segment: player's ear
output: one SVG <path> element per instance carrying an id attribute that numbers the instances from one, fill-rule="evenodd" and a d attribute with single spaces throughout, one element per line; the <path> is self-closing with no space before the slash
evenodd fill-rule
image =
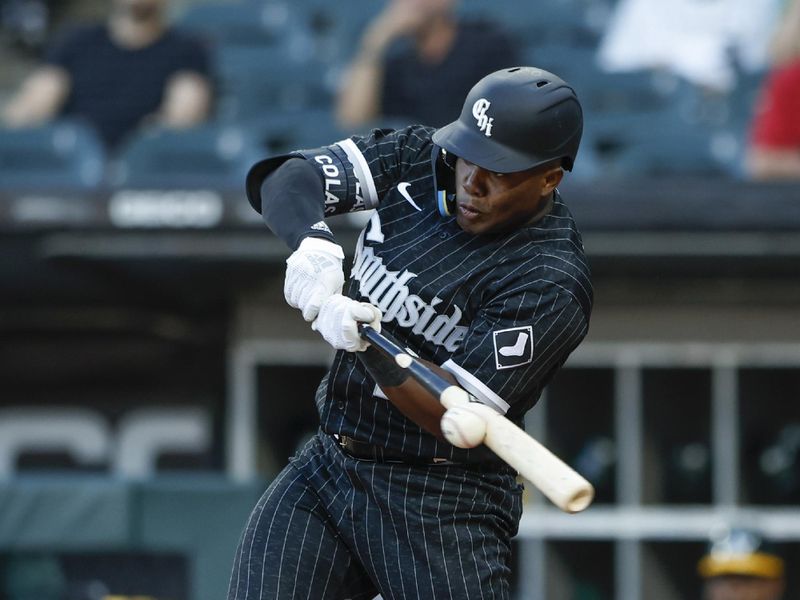
<path id="1" fill-rule="evenodd" d="M 545 196 L 549 195 L 560 183 L 563 177 L 564 172 L 561 166 L 557 164 L 550 167 L 542 174 L 542 195 Z"/>

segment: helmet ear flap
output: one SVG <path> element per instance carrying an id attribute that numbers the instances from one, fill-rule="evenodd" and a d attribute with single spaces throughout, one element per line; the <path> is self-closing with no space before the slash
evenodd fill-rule
<path id="1" fill-rule="evenodd" d="M 456 162 L 457 158 L 454 154 L 448 152 L 446 149 L 442 148 L 441 153 L 442 161 L 446 167 L 448 167 L 451 171 L 455 171 Z"/>
<path id="2" fill-rule="evenodd" d="M 455 195 L 444 190 L 437 190 L 437 204 L 440 215 L 444 217 L 450 217 L 454 215 L 456 210 Z"/>
<path id="3" fill-rule="evenodd" d="M 435 158 L 436 195 L 438 211 L 442 217 L 452 217 L 455 213 L 455 163 L 458 158 L 441 147 Z"/>

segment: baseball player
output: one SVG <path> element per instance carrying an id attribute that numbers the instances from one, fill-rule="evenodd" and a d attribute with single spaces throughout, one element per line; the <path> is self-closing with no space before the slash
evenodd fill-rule
<path id="1" fill-rule="evenodd" d="M 445 442 L 439 424 L 444 411 L 438 400 L 358 336 L 357 323 L 367 323 L 389 335 L 452 382 L 463 387 L 483 405 L 520 424 L 547 383 L 586 334 L 593 294 L 580 234 L 556 187 L 573 166 L 582 133 L 582 110 L 573 90 L 556 75 L 531 67 L 517 67 L 491 73 L 470 89 L 459 119 L 437 130 L 418 125 L 395 131 L 378 130 L 324 147 L 263 160 L 252 167 L 247 179 L 248 199 L 273 231 L 294 250 L 286 262 L 285 297 L 338 352 L 316 395 L 321 429 L 269 486 L 248 520 L 235 557 L 228 600 L 285 599 L 369 599 L 380 593 L 385 600 L 509 598 L 511 539 L 516 534 L 523 504 L 516 474 L 483 445 L 462 450 Z M 326 216 L 374 208 L 372 217 L 360 236 L 344 292 L 343 251 L 324 222 Z"/>

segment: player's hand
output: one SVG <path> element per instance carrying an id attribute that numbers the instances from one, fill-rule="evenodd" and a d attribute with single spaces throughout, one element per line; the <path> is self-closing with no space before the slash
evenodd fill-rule
<path id="1" fill-rule="evenodd" d="M 324 301 L 332 295 L 341 293 L 345 281 L 342 267 L 344 256 L 343 250 L 339 245 L 321 238 L 308 237 L 302 240 L 298 248 L 286 261 L 287 265 L 284 287 L 285 299 L 290 306 L 300 309 L 305 320 L 311 322 L 316 318 Z"/>
<path id="2" fill-rule="evenodd" d="M 323 304 L 316 319 L 312 324 L 312 328 L 320 333 L 325 340 L 336 349 L 351 352 L 363 351 L 370 345 L 359 336 L 358 323 L 367 323 L 379 332 L 382 313 L 378 308 L 371 304 L 354 300 L 339 293 L 328 298 Z"/>

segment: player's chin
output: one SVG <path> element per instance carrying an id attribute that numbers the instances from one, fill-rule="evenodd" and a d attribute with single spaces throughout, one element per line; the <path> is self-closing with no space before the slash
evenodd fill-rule
<path id="1" fill-rule="evenodd" d="M 464 218 L 459 215 L 456 216 L 456 221 L 460 228 L 467 233 L 474 234 L 478 233 L 475 230 L 474 224 L 470 221 L 465 220 Z"/>
<path id="2" fill-rule="evenodd" d="M 514 228 L 506 223 L 489 218 L 484 212 L 476 217 L 466 216 L 459 212 L 456 216 L 456 222 L 463 231 L 472 235 L 495 234 L 504 233 Z"/>

